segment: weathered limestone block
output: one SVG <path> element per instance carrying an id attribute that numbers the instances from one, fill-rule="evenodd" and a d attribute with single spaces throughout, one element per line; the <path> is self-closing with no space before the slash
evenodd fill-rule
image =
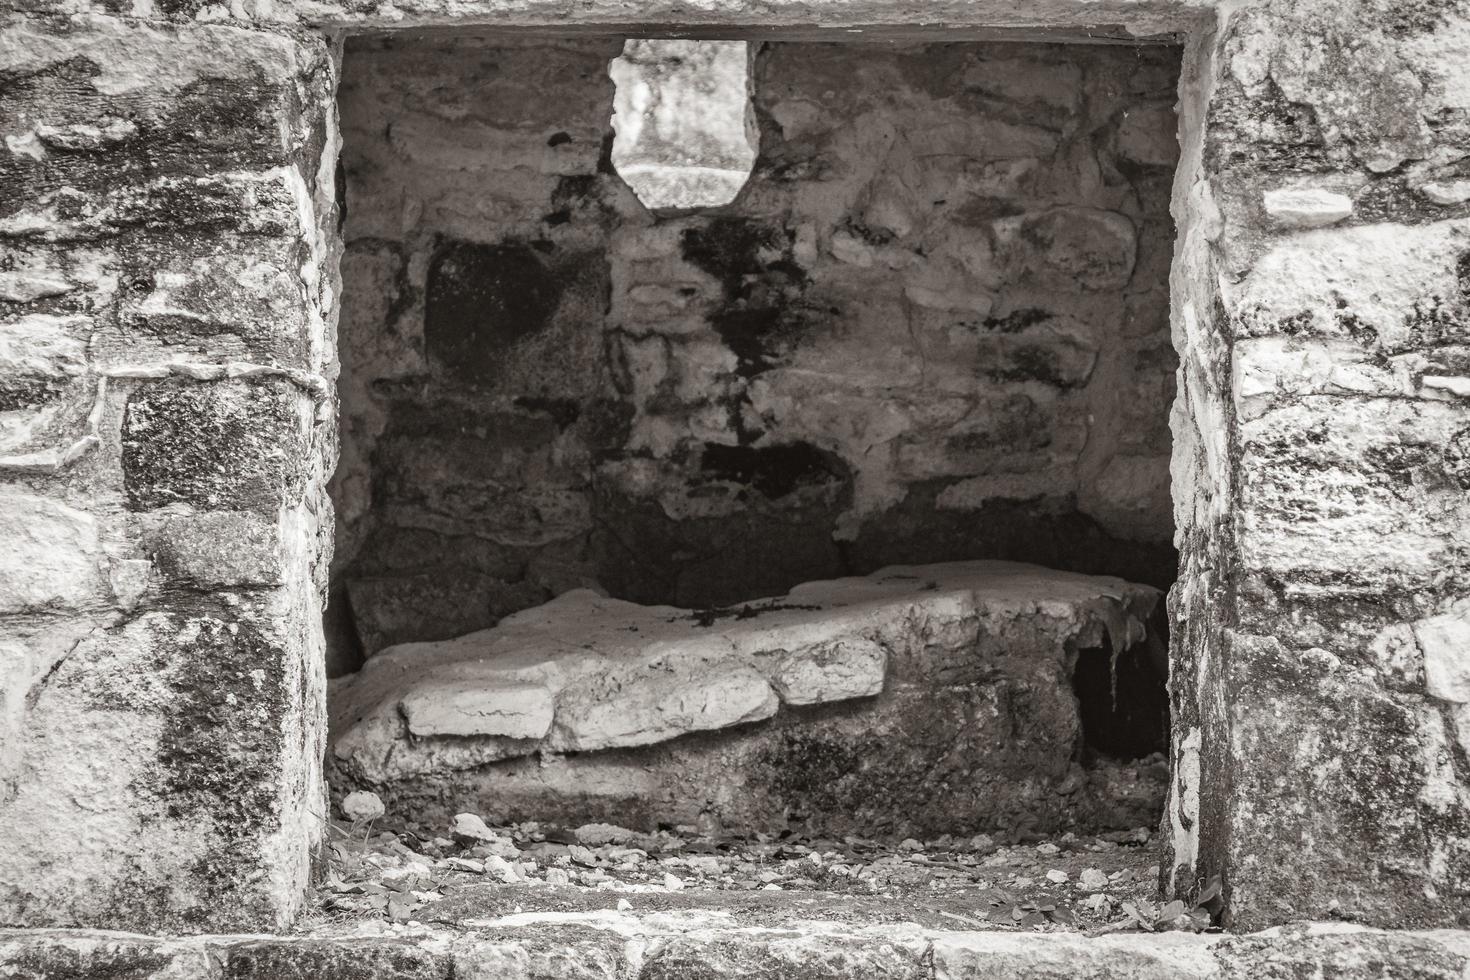
<path id="1" fill-rule="evenodd" d="M 328 405 L 334 287 L 331 271 L 331 62 L 324 41 L 294 32 L 215 25 L 172 26 L 79 13 L 67 19 L 13 18 L 0 27 L 0 268 L 0 481 L 0 712 L 0 834 L 11 844 L 0 857 L 0 923 L 191 931 L 283 928 L 301 906 L 322 831 L 324 795 L 319 764 L 324 718 L 320 609 L 330 517 L 323 486 L 334 437 Z"/>
<path id="2" fill-rule="evenodd" d="M 650 209 L 721 206 L 733 200 L 748 177 L 756 156 L 747 84 L 749 57 L 747 42 L 629 39 L 620 55 L 608 68 L 617 87 L 613 123 L 617 133 L 610 155 L 612 164 Z"/>
<path id="3" fill-rule="evenodd" d="M 376 788 L 404 807 L 460 807 L 498 814 L 639 823 L 691 819 L 710 804 L 735 826 L 779 826 L 791 812 L 836 827 L 904 826 L 997 828 L 1007 819 L 1037 827 L 1101 819 L 1088 805 L 1068 816 L 1067 793 L 1086 798 L 1085 777 L 1073 764 L 1081 732 L 1070 676 L 1079 656 L 1108 656 L 1145 639 L 1145 623 L 1159 595 L 1152 588 L 999 561 L 889 568 L 867 577 L 804 584 L 789 594 L 736 607 L 701 611 L 639 606 L 580 590 L 509 617 L 493 629 L 438 643 L 410 644 L 384 651 L 333 687 L 333 763 L 348 784 Z"/>
<path id="4" fill-rule="evenodd" d="M 462 681 L 441 683 L 418 683 L 399 701 L 407 730 L 413 736 L 464 736 L 487 735 L 515 739 L 544 739 L 550 732 L 554 716 L 555 702 L 551 692 L 543 686 L 532 684 L 510 685 L 490 687 Z"/>
<path id="5" fill-rule="evenodd" d="M 564 715 L 548 744 L 553 751 L 582 751 L 657 743 L 694 731 L 716 730 L 762 720 L 774 715 L 780 703 L 766 678 L 755 669 L 738 665 L 732 667 L 680 657 L 678 661 L 659 663 L 653 671 L 635 672 L 618 668 L 574 687 L 560 699 Z"/>
<path id="6" fill-rule="evenodd" d="M 1174 787 L 1166 821 L 1173 832 L 1165 885 L 1186 896 L 1218 874 L 1235 929 L 1325 914 L 1383 925 L 1448 924 L 1463 920 L 1470 888 L 1470 781 L 1457 723 L 1461 708 L 1449 661 L 1464 657 L 1457 619 L 1470 590 L 1463 450 L 1470 412 L 1462 396 L 1470 301 L 1464 273 L 1470 248 L 1462 205 L 1417 190 L 1434 179 L 1452 179 L 1465 151 L 1467 96 L 1463 11 L 1412 4 L 1340 8 L 1264 3 L 1232 12 L 1192 94 L 1197 128 L 1187 128 L 1185 182 L 1175 200 L 1191 214 L 1176 275 L 1175 341 L 1183 363 L 1174 486 L 1182 556 L 1181 583 L 1173 598 Z"/>
<path id="7" fill-rule="evenodd" d="M 1151 935 L 1149 944 L 1127 938 L 1107 936 L 1093 939 L 1059 935 L 1042 944 L 1027 936 L 970 932 L 938 937 L 932 946 L 935 977 L 945 980 L 1022 980 L 1029 977 L 1058 976 L 1097 977 L 1124 976 L 1138 980 L 1214 980 L 1219 974 L 1211 950 L 1195 937 L 1176 934 Z"/>
<path id="8" fill-rule="evenodd" d="M 848 638 L 805 650 L 789 651 L 780 659 L 769 680 L 783 703 L 791 705 L 813 704 L 874 696 L 882 690 L 887 654 L 882 645 L 873 641 Z"/>
<path id="9" fill-rule="evenodd" d="M 310 818 L 297 807 L 320 805 L 308 792 L 310 762 L 289 730 L 302 725 L 299 708 L 287 702 L 301 681 L 267 674 L 265 668 L 315 652 L 302 647 L 303 617 L 273 608 L 196 613 L 148 612 L 113 633 L 99 631 L 77 643 L 32 689 L 19 745 L 7 746 L 24 757 L 0 821 L 14 846 L 0 874 L 0 898 L 8 921 L 91 921 L 157 923 L 186 928 L 212 922 L 279 923 L 298 900 L 309 856 Z"/>
<path id="10" fill-rule="evenodd" d="M 1347 195 L 1326 189 L 1306 187 L 1302 188 L 1281 188 L 1265 192 L 1263 201 L 1266 212 L 1278 225 L 1290 228 L 1315 228 L 1334 224 L 1350 216 L 1353 210 L 1352 200 Z"/>
<path id="11" fill-rule="evenodd" d="M 304 442 L 311 418 L 311 403 L 286 382 L 233 382 L 211 384 L 169 383 L 140 386 L 128 401 L 122 424 L 122 472 L 130 509 L 145 511 L 176 504 L 212 511 L 254 511 L 272 515 L 283 500 L 300 497 L 309 459 Z"/>

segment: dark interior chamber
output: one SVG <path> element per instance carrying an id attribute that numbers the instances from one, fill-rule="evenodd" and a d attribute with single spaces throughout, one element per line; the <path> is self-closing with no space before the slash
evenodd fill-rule
<path id="1" fill-rule="evenodd" d="M 342 453 L 333 488 L 339 523 L 328 619 L 331 672 L 343 676 L 394 644 L 459 637 L 583 587 L 643 605 L 675 605 L 712 621 L 804 582 L 870 574 L 886 567 L 996 558 L 1168 587 L 1177 573 L 1169 485 L 1170 415 L 1177 361 L 1170 340 L 1168 287 L 1179 49 L 1174 46 L 1004 43 L 750 43 L 721 82 L 693 82 L 695 58 L 638 42 L 609 74 L 623 39 L 398 35 L 348 40 L 341 91 L 345 204 L 341 348 Z M 1080 740 L 1057 728 L 1044 736 L 1085 762 L 1146 759 L 1168 739 L 1162 606 L 1151 620 L 1149 641 L 1118 651 L 1117 636 L 1069 653 L 1065 716 L 1080 718 Z M 699 98 L 720 99 L 735 128 L 692 130 Z M 651 150 L 636 163 L 613 129 L 614 102 Z M 1003 712 L 1024 717 L 1031 679 L 1008 684 Z M 650 208 L 638 197 L 666 175 L 674 206 Z M 704 193 L 734 194 L 726 205 L 687 206 Z M 793 713 L 782 738 L 807 745 Z M 975 701 L 945 709 L 960 727 Z M 949 729 L 923 729 L 940 752 Z M 1053 723 L 1021 720 L 1018 738 Z M 836 725 L 847 706 L 814 714 Z"/>

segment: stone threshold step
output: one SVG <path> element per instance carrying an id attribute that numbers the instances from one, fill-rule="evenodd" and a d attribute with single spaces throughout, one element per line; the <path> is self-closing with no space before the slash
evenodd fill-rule
<path id="1" fill-rule="evenodd" d="M 221 935 L 167 938 L 88 930 L 0 930 L 0 977 L 22 980 L 412 980 L 715 980 L 719 978 L 790 978 L 794 980 L 1025 980 L 1126 977 L 1135 980 L 1252 980 L 1259 978 L 1331 977 L 1345 980 L 1406 976 L 1460 980 L 1470 974 L 1470 932 L 1451 930 L 1414 932 L 1373 930 L 1339 923 L 1302 923 L 1248 935 L 1116 934 L 1091 938 L 1069 933 L 950 932 L 901 923 L 877 925 L 792 924 L 775 929 L 721 926 L 718 915 L 646 917 L 607 912 L 592 914 L 523 914 L 469 923 L 459 929 L 413 928 L 375 934 L 321 931 L 299 936 Z"/>

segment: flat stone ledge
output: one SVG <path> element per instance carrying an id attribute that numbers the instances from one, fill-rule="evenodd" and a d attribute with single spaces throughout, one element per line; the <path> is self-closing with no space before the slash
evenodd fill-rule
<path id="1" fill-rule="evenodd" d="M 126 977 L 134 980 L 240 980 L 293 977 L 327 980 L 491 978 L 498 980 L 659 980 L 663 978 L 785 977 L 813 980 L 878 977 L 923 980 L 1038 980 L 1061 977 L 1156 980 L 1243 980 L 1267 977 L 1328 976 L 1345 980 L 1399 976 L 1461 980 L 1470 968 L 1470 932 L 1455 930 L 1408 932 L 1374 930 L 1336 923 L 1295 924 L 1249 935 L 1128 934 L 1088 937 L 1068 933 L 942 932 L 900 922 L 869 926 L 797 921 L 778 928 L 731 928 L 720 913 L 644 916 L 614 912 L 526 915 L 467 921 L 461 930 L 405 927 L 393 932 L 332 929 L 297 936 L 219 935 L 177 939 L 88 930 L 0 930 L 0 977 L 49 980 L 89 977 Z"/>
<path id="2" fill-rule="evenodd" d="M 1144 621 L 1160 597 L 1156 589 L 1105 576 L 1087 576 L 1013 562 L 975 561 L 886 568 L 867 576 L 805 583 L 787 593 L 723 609 L 698 610 L 639 605 L 580 589 L 503 619 L 497 626 L 448 640 L 397 645 L 373 655 L 361 672 L 335 682 L 331 696 L 333 756 L 372 784 L 426 772 L 468 768 L 541 751 L 576 752 L 651 745 L 696 732 L 718 731 L 773 717 L 782 705 L 802 706 L 872 698 L 896 681 L 928 679 L 952 684 L 955 662 L 980 660 L 984 640 L 1003 641 L 1009 657 L 1061 661 L 1065 648 L 1111 643 L 1116 652 L 1145 636 Z M 1011 635 L 1024 622 L 1028 644 Z"/>

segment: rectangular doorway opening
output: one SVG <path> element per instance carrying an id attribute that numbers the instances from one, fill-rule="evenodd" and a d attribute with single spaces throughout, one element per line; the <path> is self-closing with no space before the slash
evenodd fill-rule
<path id="1" fill-rule="evenodd" d="M 371 790 L 396 820 L 440 834 L 461 812 L 542 835 L 593 824 L 646 834 L 1020 842 L 1071 832 L 1131 840 L 1157 824 L 1167 784 L 1166 629 L 1162 595 L 1176 577 L 1169 465 L 1175 374 L 1168 296 L 1181 48 L 1167 44 L 706 42 L 404 33 L 348 39 L 340 98 L 344 199 L 337 547 L 328 613 L 333 798 Z"/>

